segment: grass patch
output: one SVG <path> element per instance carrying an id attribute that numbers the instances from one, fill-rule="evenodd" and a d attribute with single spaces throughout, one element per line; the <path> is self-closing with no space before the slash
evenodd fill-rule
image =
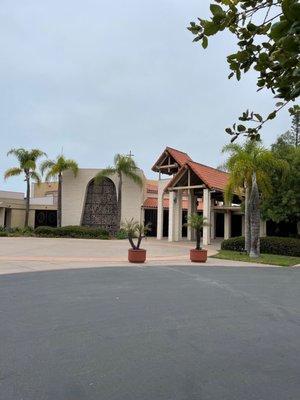
<path id="1" fill-rule="evenodd" d="M 279 255 L 269 254 L 261 254 L 260 258 L 255 259 L 251 259 L 248 255 L 240 252 L 225 250 L 220 250 L 218 254 L 210 257 L 215 258 L 229 260 L 248 262 L 253 262 L 257 263 L 284 266 L 292 266 L 300 264 L 300 257 L 295 257 Z"/>

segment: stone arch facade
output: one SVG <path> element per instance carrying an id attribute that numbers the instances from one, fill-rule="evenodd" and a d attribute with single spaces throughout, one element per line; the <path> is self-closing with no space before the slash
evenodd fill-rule
<path id="1" fill-rule="evenodd" d="M 99 184 L 95 184 L 94 180 L 90 181 L 87 187 L 86 196 L 83 213 L 82 224 L 84 226 L 97 227 L 105 229 L 111 234 L 115 234 L 118 230 L 118 207 L 116 189 L 115 185 L 111 179 L 106 178 Z"/>

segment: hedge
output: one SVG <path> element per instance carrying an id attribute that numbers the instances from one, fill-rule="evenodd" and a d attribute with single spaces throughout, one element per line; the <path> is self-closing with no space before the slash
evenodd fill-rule
<path id="1" fill-rule="evenodd" d="M 105 239 L 109 239 L 109 234 L 105 229 L 99 228 L 95 228 L 80 226 L 67 226 L 59 228 L 46 226 L 41 226 L 36 228 L 34 232 L 36 236 L 49 237 L 58 237 L 81 238 L 88 238 Z"/>
<path id="2" fill-rule="evenodd" d="M 122 229 L 121 229 L 115 234 L 115 238 L 120 240 L 127 239 L 128 239 L 128 235 L 126 231 Z"/>
<path id="3" fill-rule="evenodd" d="M 33 229 L 29 227 L 25 228 L 24 227 L 22 228 L 17 227 L 15 228 L 7 228 L 1 227 L 0 230 L 0 237 L 5 237 L 10 236 L 14 237 L 25 236 L 33 236 L 34 232 L 34 230 Z"/>
<path id="4" fill-rule="evenodd" d="M 260 240 L 260 249 L 261 253 L 282 255 L 289 256 L 300 257 L 300 239 L 295 238 L 279 237 L 261 237 Z M 234 251 L 243 252 L 244 250 L 245 241 L 244 237 L 235 237 L 223 241 L 221 245 L 221 250 L 230 250 Z"/>

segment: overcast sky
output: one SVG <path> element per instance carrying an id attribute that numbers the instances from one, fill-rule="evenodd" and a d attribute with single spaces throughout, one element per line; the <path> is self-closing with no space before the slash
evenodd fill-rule
<path id="1" fill-rule="evenodd" d="M 12 147 L 41 148 L 53 159 L 62 149 L 65 155 L 78 161 L 80 167 L 105 167 L 112 162 L 114 154 L 132 151 L 138 164 L 149 178 L 155 176 L 151 171 L 151 166 L 166 145 L 187 151 L 195 161 L 218 167 L 222 160 L 220 149 L 229 139 L 223 129 L 232 124 L 247 107 L 265 114 L 273 109 L 274 101 L 270 93 L 255 92 L 255 74 L 243 78 L 241 82 L 227 79 L 228 71 L 226 55 L 234 49 L 234 38 L 227 34 L 211 38 L 207 51 L 192 42 L 193 37 L 185 28 L 196 16 L 207 17 L 209 12 L 209 0 L 201 0 L 0 0 L 0 43 L 1 51 L 0 74 L 0 122 L 1 126 L 0 189 L 25 191 L 23 179 L 14 177 L 6 182 L 2 178 L 5 170 L 17 163 L 12 157 L 7 158 L 6 153 Z M 290 124 L 289 115 L 285 110 L 277 119 L 266 127 L 263 135 L 265 144 L 269 145 L 281 133 L 287 130 Z"/>

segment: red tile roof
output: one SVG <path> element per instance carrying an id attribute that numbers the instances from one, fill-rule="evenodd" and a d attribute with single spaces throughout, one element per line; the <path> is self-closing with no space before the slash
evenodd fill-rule
<path id="1" fill-rule="evenodd" d="M 179 175 L 188 167 L 192 170 L 207 187 L 211 189 L 217 189 L 223 192 L 228 182 L 229 174 L 225 172 L 212 167 L 195 162 L 191 159 L 187 153 L 178 150 L 167 146 L 165 150 L 154 165 L 152 169 L 157 172 L 156 165 L 163 160 L 166 151 L 177 163 L 180 167 L 179 171 L 177 172 L 171 180 L 166 189 L 172 187 Z"/>
<path id="2" fill-rule="evenodd" d="M 175 185 L 177 180 L 179 176 L 181 176 L 188 167 L 192 170 L 207 187 L 211 189 L 218 189 L 224 191 L 228 181 L 229 175 L 228 173 L 219 170 L 193 161 L 189 161 L 181 167 L 179 171 L 174 176 L 168 184 L 166 188 L 167 189 Z"/>
<path id="3" fill-rule="evenodd" d="M 188 162 L 193 160 L 187 155 L 189 154 L 186 153 L 170 147 L 167 147 L 166 149 L 169 153 L 176 161 L 180 166 L 181 166 Z"/>
<path id="4" fill-rule="evenodd" d="M 146 185 L 146 189 L 147 193 L 158 193 L 158 182 L 148 181 L 147 181 Z"/>
<path id="5" fill-rule="evenodd" d="M 194 172 L 209 188 L 214 189 L 219 189 L 224 190 L 228 182 L 229 176 L 229 174 L 225 172 L 205 165 L 192 161 L 191 161 L 186 164 L 194 171 Z"/>
<path id="6" fill-rule="evenodd" d="M 156 166 L 165 158 L 165 154 L 166 152 L 177 162 L 180 167 L 189 161 L 192 161 L 188 154 L 186 153 L 170 147 L 166 147 L 164 151 L 160 156 L 152 168 L 152 170 L 156 171 Z"/>

